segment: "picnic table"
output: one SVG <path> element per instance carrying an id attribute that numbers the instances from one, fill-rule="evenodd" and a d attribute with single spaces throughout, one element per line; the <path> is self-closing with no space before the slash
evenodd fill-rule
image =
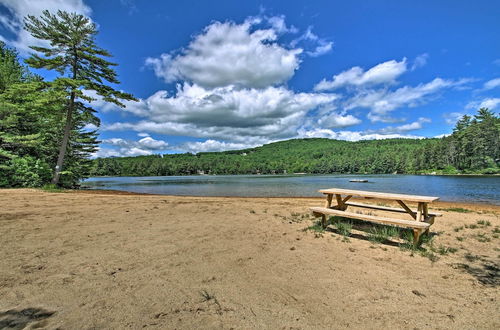
<path id="1" fill-rule="evenodd" d="M 318 191 L 326 196 L 325 207 L 311 207 L 310 209 L 316 217 L 322 216 L 322 224 L 325 228 L 327 221 L 327 216 L 331 215 L 357 219 L 371 222 L 384 224 L 413 229 L 414 240 L 413 244 L 417 245 L 421 234 L 428 231 L 430 226 L 434 223 L 434 218 L 442 215 L 428 210 L 428 204 L 440 199 L 435 197 L 388 193 L 367 191 L 344 189 L 331 188 Z M 349 206 L 363 208 L 378 210 L 409 215 L 408 219 L 404 219 L 363 214 L 346 211 Z M 396 201 L 402 208 L 397 208 L 377 205 L 354 202 L 348 202 L 353 196 L 368 199 L 375 199 Z M 417 209 L 410 208 L 407 204 L 409 202 L 417 203 Z M 332 205 L 335 196 L 336 205 Z"/>

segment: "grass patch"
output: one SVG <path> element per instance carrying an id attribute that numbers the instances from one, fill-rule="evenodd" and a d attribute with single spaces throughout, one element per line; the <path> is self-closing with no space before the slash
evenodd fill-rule
<path id="1" fill-rule="evenodd" d="M 478 233 L 473 237 L 478 241 L 483 243 L 488 242 L 489 242 L 492 240 L 488 237 L 487 237 L 485 233 Z"/>
<path id="2" fill-rule="evenodd" d="M 498 227 L 496 227 L 491 231 L 495 234 L 500 234 L 500 228 Z"/>
<path id="3" fill-rule="evenodd" d="M 470 225 L 465 225 L 465 228 L 472 229 L 476 229 L 480 227 L 476 224 L 472 224 Z"/>
<path id="4" fill-rule="evenodd" d="M 464 226 L 459 226 L 461 227 L 455 227 L 452 229 L 456 232 L 458 232 L 464 229 Z"/>
<path id="5" fill-rule="evenodd" d="M 254 214 L 256 214 L 255 210 L 250 210 L 249 213 Z"/>
<path id="6" fill-rule="evenodd" d="M 288 221 L 291 223 L 293 222 L 297 223 L 301 223 L 302 221 L 310 219 L 313 216 L 307 213 L 302 214 L 300 213 L 292 212 L 290 215 L 290 217 L 283 217 L 283 219 Z"/>
<path id="7" fill-rule="evenodd" d="M 351 234 L 353 224 L 351 220 L 346 218 L 338 217 L 333 217 L 328 221 L 332 222 L 337 229 L 340 234 L 345 237 L 349 237 Z"/>
<path id="8" fill-rule="evenodd" d="M 65 192 L 65 189 L 63 189 L 57 186 L 58 185 L 51 184 L 47 184 L 45 185 L 40 188 L 44 191 L 49 192 L 59 192 L 57 193 Z"/>
<path id="9" fill-rule="evenodd" d="M 437 253 L 441 255 L 446 255 L 448 254 L 457 252 L 458 250 L 457 248 L 442 246 L 444 245 L 440 245 L 436 250 Z"/>
<path id="10" fill-rule="evenodd" d="M 325 229 L 322 225 L 321 220 L 317 221 L 315 221 L 312 225 L 303 229 L 304 232 L 311 231 L 315 233 L 315 237 L 317 238 L 322 237 L 325 231 Z"/>
<path id="11" fill-rule="evenodd" d="M 459 207 L 456 207 L 452 208 L 442 209 L 442 210 L 446 211 L 462 213 L 469 213 L 473 212 L 473 211 L 463 208 Z"/>
<path id="12" fill-rule="evenodd" d="M 453 253 L 458 250 L 454 248 L 448 248 L 441 246 L 437 249 L 434 247 L 433 236 L 426 234 L 421 236 L 420 244 L 417 246 L 413 246 L 413 237 L 412 232 L 408 230 L 403 232 L 402 237 L 405 241 L 403 244 L 399 244 L 401 249 L 411 251 L 411 255 L 416 253 L 424 257 L 429 259 L 433 263 L 440 259 L 439 258 L 438 254 L 442 254 Z"/>
<path id="13" fill-rule="evenodd" d="M 456 239 L 461 242 L 465 240 L 465 237 L 461 236 L 457 236 Z"/>
<path id="14" fill-rule="evenodd" d="M 479 225 L 481 225 L 485 227 L 490 226 L 491 226 L 491 225 L 490 221 L 484 220 L 478 220 L 477 223 Z"/>
<path id="15" fill-rule="evenodd" d="M 397 228 L 390 226 L 375 226 L 370 229 L 368 236 L 369 241 L 373 243 L 383 243 L 387 241 L 392 237 L 399 237 L 399 231 Z"/>

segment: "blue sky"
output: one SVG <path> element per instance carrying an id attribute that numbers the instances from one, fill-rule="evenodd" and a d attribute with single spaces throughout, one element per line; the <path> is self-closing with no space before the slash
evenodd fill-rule
<path id="1" fill-rule="evenodd" d="M 403 137 L 434 137 L 450 133 L 457 118 L 465 114 L 472 114 L 483 105 L 497 112 L 500 108 L 500 3 L 496 1 L 265 1 L 156 1 L 122 0 L 97 1 L 87 0 L 0 0 L 0 38 L 27 57 L 30 45 L 38 42 L 20 28 L 20 19 L 27 14 L 39 15 L 43 9 L 73 11 L 87 15 L 99 26 L 98 44 L 113 53 L 121 83 L 116 87 L 140 98 L 140 102 L 128 102 L 125 109 L 116 108 L 98 99 L 93 103 L 102 121 L 99 131 L 102 142 L 98 156 L 138 155 L 160 153 L 215 151 L 249 147 L 291 138 L 318 137 L 351 140 Z M 41 72 L 49 80 L 53 75 Z"/>

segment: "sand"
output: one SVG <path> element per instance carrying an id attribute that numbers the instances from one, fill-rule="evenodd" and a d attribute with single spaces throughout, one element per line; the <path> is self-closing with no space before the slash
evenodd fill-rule
<path id="1" fill-rule="evenodd" d="M 356 231 L 346 242 L 332 227 L 323 233 L 303 230 L 313 224 L 314 219 L 308 216 L 308 207 L 324 205 L 320 198 L 243 198 L 187 197 L 85 192 L 50 193 L 32 189 L 0 190 L 0 328 L 95 329 L 332 329 L 336 328 L 481 329 L 500 329 L 499 290 L 500 237 L 494 231 L 500 228 L 500 207 L 443 203 L 436 205 L 444 215 L 432 226 L 435 248 L 457 248 L 456 252 L 441 255 L 436 251 L 437 260 L 401 249 L 396 241 L 380 244 L 370 242 L 366 233 Z M 452 206 L 471 209 L 468 213 L 445 211 Z"/>

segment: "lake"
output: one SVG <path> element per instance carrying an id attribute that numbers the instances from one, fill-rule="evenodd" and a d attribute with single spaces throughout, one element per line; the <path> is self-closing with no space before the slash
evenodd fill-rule
<path id="1" fill-rule="evenodd" d="M 331 187 L 362 190 L 419 195 L 436 196 L 445 201 L 484 203 L 500 205 L 500 176 L 445 176 L 397 175 L 221 175 L 214 176 L 176 176 L 154 177 L 100 177 L 90 178 L 84 181 L 83 185 L 90 189 L 106 189 L 145 193 L 186 196 L 226 196 L 271 197 L 286 196 L 295 197 L 322 197 L 316 190 Z M 361 179 L 370 181 L 366 183 L 348 182 L 354 179 Z"/>

